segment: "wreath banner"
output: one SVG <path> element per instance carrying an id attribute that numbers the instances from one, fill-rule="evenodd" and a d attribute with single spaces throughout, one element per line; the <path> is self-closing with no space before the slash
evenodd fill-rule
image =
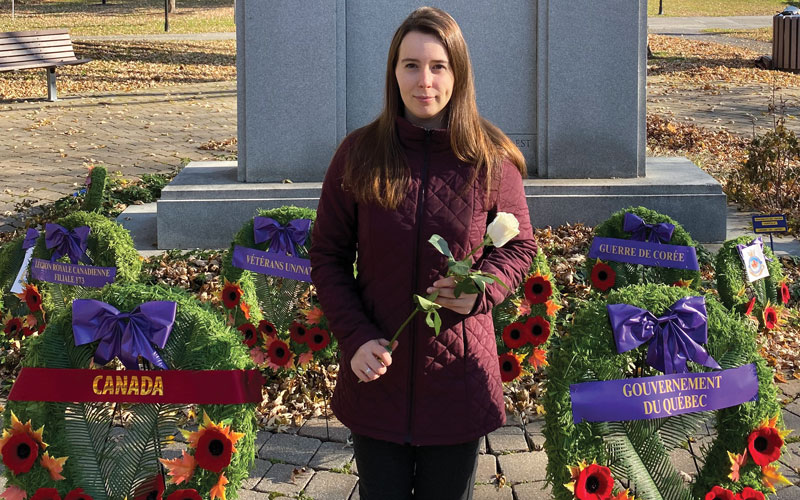
<path id="1" fill-rule="evenodd" d="M 641 265 L 695 271 L 699 271 L 699 268 L 695 248 L 687 246 L 671 245 L 641 241 L 601 237 L 594 237 L 588 256 L 591 260 L 598 258 L 618 262 Z"/>
<path id="2" fill-rule="evenodd" d="M 311 272 L 310 260 L 244 247 L 236 245 L 233 252 L 232 261 L 233 265 L 238 268 L 262 274 L 297 280 L 300 281 L 311 282 L 310 272 Z"/>
<path id="3" fill-rule="evenodd" d="M 121 371 L 86 369 L 67 369 L 26 367 L 21 370 L 8 397 L 9 401 L 86 402 L 172 404 L 229 404 L 260 403 L 263 398 L 261 389 L 266 381 L 258 370 L 211 370 Z"/>
<path id="4" fill-rule="evenodd" d="M 85 265 L 57 262 L 34 258 L 31 263 L 31 275 L 35 280 L 58 284 L 88 287 L 95 288 L 102 288 L 106 285 L 115 281 L 117 268 Z"/>
<path id="5" fill-rule="evenodd" d="M 736 368 L 706 373 L 691 373 L 664 375 L 638 378 L 587 382 L 569 385 L 574 423 L 643 420 L 697 412 L 722 409 L 757 400 L 759 384 L 755 363 Z"/>

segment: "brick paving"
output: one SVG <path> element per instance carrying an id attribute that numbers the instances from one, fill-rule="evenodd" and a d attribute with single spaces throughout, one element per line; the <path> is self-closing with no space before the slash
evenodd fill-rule
<path id="1" fill-rule="evenodd" d="M 27 199 L 35 200 L 37 204 L 54 201 L 82 187 L 88 164 L 103 165 L 112 173 L 119 172 L 126 178 L 134 178 L 146 173 L 170 172 L 187 160 L 214 159 L 214 155 L 197 147 L 211 140 L 222 141 L 236 136 L 236 83 L 231 81 L 149 89 L 126 94 L 116 93 L 85 96 L 64 96 L 57 102 L 36 101 L 0 102 L 0 232 L 21 225 L 14 211 L 15 204 Z"/>

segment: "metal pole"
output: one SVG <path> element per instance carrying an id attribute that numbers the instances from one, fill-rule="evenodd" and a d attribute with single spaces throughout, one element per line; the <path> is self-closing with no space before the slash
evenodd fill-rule
<path id="1" fill-rule="evenodd" d="M 769 233 L 770 237 L 770 246 L 773 253 L 774 254 L 773 238 L 772 233 Z"/>
<path id="2" fill-rule="evenodd" d="M 165 0 L 165 23 L 164 27 L 166 33 L 169 29 L 169 19 L 168 12 L 169 4 L 169 0 Z"/>
<path id="3" fill-rule="evenodd" d="M 659 0 L 659 8 L 658 15 L 663 15 L 663 0 Z"/>
<path id="4" fill-rule="evenodd" d="M 15 17 L 15 0 L 11 0 L 11 15 L 12 21 Z"/>

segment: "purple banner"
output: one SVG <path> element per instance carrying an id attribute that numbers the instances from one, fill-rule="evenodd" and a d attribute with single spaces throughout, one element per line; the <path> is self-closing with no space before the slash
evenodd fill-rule
<path id="1" fill-rule="evenodd" d="M 297 280 L 302 281 L 311 282 L 310 271 L 311 273 L 311 266 L 309 260 L 276 253 L 270 253 L 255 249 L 239 246 L 235 246 L 233 254 L 233 265 L 239 268 L 262 274 Z"/>
<path id="2" fill-rule="evenodd" d="M 592 243 L 588 256 L 593 259 L 598 258 L 604 260 L 658 267 L 692 270 L 699 271 L 699 266 L 697 260 L 695 248 L 686 246 L 671 245 L 613 238 L 595 237 Z"/>
<path id="3" fill-rule="evenodd" d="M 569 385 L 573 411 L 573 419 L 576 424 L 585 421 L 595 422 L 654 419 L 688 413 L 721 409 L 757 400 L 759 385 L 755 363 L 732 369 L 702 373 L 688 373 L 581 383 Z"/>
<path id="4" fill-rule="evenodd" d="M 108 267 L 101 267 L 57 262 L 34 258 L 31 264 L 31 274 L 33 279 L 53 283 L 86 287 L 101 288 L 110 283 L 114 282 L 116 274 L 116 268 Z"/>

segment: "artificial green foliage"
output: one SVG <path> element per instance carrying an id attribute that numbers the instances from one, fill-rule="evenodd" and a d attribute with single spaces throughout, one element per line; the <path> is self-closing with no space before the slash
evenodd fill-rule
<path id="1" fill-rule="evenodd" d="M 55 222 L 69 230 L 82 226 L 89 226 L 91 230 L 88 238 L 87 253 L 95 266 L 117 268 L 115 283 L 134 283 L 139 280 L 141 268 L 141 259 L 133 244 L 130 234 L 120 225 L 99 214 L 81 211 L 73 213 Z M 52 312 L 56 308 L 63 308 L 71 303 L 71 299 L 81 297 L 90 292 L 81 287 L 46 283 L 38 283 L 43 294 L 45 311 Z M 34 257 L 49 260 L 52 252 L 46 248 L 44 231 L 41 233 L 34 250 Z M 68 262 L 66 255 L 61 261 Z"/>
<path id="2" fill-rule="evenodd" d="M 104 195 L 106 187 L 107 169 L 102 166 L 95 166 L 89 175 L 90 184 L 87 190 L 82 209 L 87 212 L 99 212 L 103 207 Z"/>
<path id="3" fill-rule="evenodd" d="M 657 371 L 645 363 L 647 344 L 621 354 L 617 352 L 606 308 L 608 304 L 625 303 L 648 310 L 658 317 L 677 301 L 687 295 L 687 288 L 653 284 L 643 284 L 610 291 L 608 297 L 596 297 L 579 308 L 563 335 L 553 338 L 548 352 L 547 387 L 543 401 L 545 409 L 545 449 L 548 455 L 547 476 L 556 500 L 566 500 L 574 497 L 563 485 L 570 481 L 568 469 L 583 460 L 609 466 L 616 480 L 631 480 L 631 489 L 638 499 L 679 499 L 702 498 L 712 485 L 718 484 L 740 492 L 745 485 L 764 491 L 754 472 L 744 468 L 752 477 L 735 484 L 726 479 L 730 469 L 727 452 L 740 453 L 745 449 L 747 436 L 762 421 L 775 415 L 779 408 L 771 373 L 758 353 L 755 330 L 751 323 L 730 314 L 714 297 L 706 296 L 709 338 L 707 349 L 724 370 L 756 362 L 759 379 L 759 400 L 735 407 L 711 412 L 689 414 L 653 420 L 574 424 L 569 386 L 580 382 L 658 375 Z M 683 444 L 712 413 L 716 415 L 718 437 L 706 456 L 706 466 L 700 473 L 692 496 L 672 465 L 665 458 L 672 449 Z M 695 372 L 710 370 L 690 362 L 690 369 Z"/>
<path id="4" fill-rule="evenodd" d="M 12 411 L 24 422 L 30 419 L 35 428 L 44 425 L 44 438 L 52 457 L 69 457 L 64 467 L 65 480 L 54 481 L 39 472 L 41 467 L 36 466 L 28 473 L 16 476 L 6 471 L 8 485 L 22 487 L 30 496 L 39 487 L 56 487 L 62 497 L 73 488 L 80 487 L 95 499 L 113 499 L 134 498 L 136 490 L 159 473 L 158 457 L 162 446 L 168 443 L 178 430 L 180 405 L 152 404 L 54 403 L 9 401 L 3 422 L 9 427 Z M 183 290 L 136 284 L 113 284 L 95 292 L 95 297 L 126 313 L 142 303 L 157 300 L 175 301 L 178 305 L 175 323 L 167 344 L 160 354 L 171 369 L 192 370 L 230 370 L 253 369 L 252 364 L 238 333 L 225 325 L 218 316 L 201 305 Z M 31 339 L 34 346 L 21 364 L 26 367 L 71 368 L 89 368 L 97 343 L 75 347 L 71 329 L 72 313 L 69 308 L 55 316 L 42 335 Z M 229 421 L 234 431 L 246 433 L 236 445 L 238 452 L 233 455 L 231 463 L 223 472 L 230 482 L 226 488 L 227 498 L 236 498 L 238 488 L 254 461 L 255 412 L 253 403 L 233 405 L 202 405 L 197 413 L 200 418 L 205 410 L 214 422 Z M 178 488 L 196 488 L 205 499 L 218 476 L 198 467 L 192 479 L 178 487 L 169 484 L 165 495 Z M 111 416 L 121 410 L 129 415 L 120 438 Z"/>
<path id="5" fill-rule="evenodd" d="M 725 242 L 717 254 L 715 265 L 716 282 L 721 302 L 727 307 L 742 314 L 746 311 L 747 306 L 752 297 L 756 297 L 757 311 L 763 311 L 768 301 L 772 305 L 779 304 L 779 290 L 780 283 L 784 278 L 780 262 L 775 256 L 768 245 L 764 245 L 763 251 L 769 273 L 768 277 L 749 283 L 747 279 L 747 272 L 737 249 L 737 245 L 748 245 L 755 239 L 750 236 L 742 236 Z"/>
<path id="6" fill-rule="evenodd" d="M 655 283 L 672 284 L 682 280 L 687 282 L 691 280 L 691 287 L 696 289 L 700 286 L 701 276 L 699 271 L 654 267 L 609 261 L 605 262 L 616 272 L 616 280 L 613 288 L 617 289 L 625 286 L 644 283 Z M 608 219 L 596 227 L 593 236 L 623 239 L 630 239 L 630 233 L 623 231 L 623 222 L 626 211 L 635 214 L 649 224 L 666 223 L 674 224 L 675 228 L 669 244 L 683 246 L 697 247 L 696 243 L 681 225 L 668 216 L 640 206 L 641 207 L 629 207 L 616 212 Z M 585 266 L 585 272 L 587 280 L 597 259 L 588 259 Z"/>
<path id="7" fill-rule="evenodd" d="M 0 289 L 4 294 L 8 293 L 9 288 L 11 287 L 22 263 L 24 258 L 25 252 L 22 248 L 24 235 L 8 242 L 0 248 Z"/>

